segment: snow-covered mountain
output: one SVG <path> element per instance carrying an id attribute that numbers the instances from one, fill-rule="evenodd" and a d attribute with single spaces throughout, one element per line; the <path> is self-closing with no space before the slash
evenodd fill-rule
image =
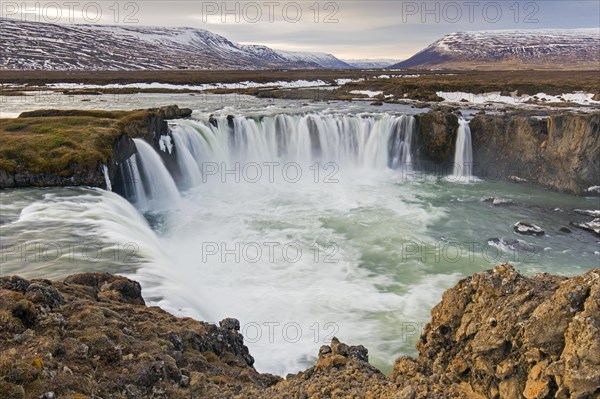
<path id="1" fill-rule="evenodd" d="M 398 63 L 400 61 L 397 59 L 343 59 L 343 61 L 352 66 L 356 68 L 365 69 L 374 69 L 387 68 L 393 65 Z"/>
<path id="2" fill-rule="evenodd" d="M 300 52 L 280 50 L 275 50 L 278 54 L 285 58 L 293 61 L 302 62 L 311 62 L 320 65 L 325 68 L 332 69 L 350 69 L 354 67 L 345 62 L 328 53 L 312 52 Z"/>
<path id="3" fill-rule="evenodd" d="M 409 59 L 394 65 L 393 68 L 479 68 L 483 67 L 498 68 L 544 68 L 553 69 L 586 68 L 597 69 L 600 64 L 600 29 L 541 29 L 537 30 L 507 30 L 460 32 L 446 35 Z"/>
<path id="4" fill-rule="evenodd" d="M 224 37 L 202 29 L 129 26 L 91 25 L 73 24 L 67 25 L 31 22 L 3 19 L 0 23 L 0 69 L 37 70 L 148 70 L 173 69 L 258 69 L 281 68 L 331 68 L 335 64 L 348 66 L 330 54 L 310 54 L 275 51 L 265 46 L 255 45 L 243 45 L 232 42 Z"/>

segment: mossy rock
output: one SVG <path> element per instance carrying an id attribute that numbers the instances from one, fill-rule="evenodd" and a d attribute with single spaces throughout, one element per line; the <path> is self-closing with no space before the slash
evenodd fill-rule
<path id="1" fill-rule="evenodd" d="M 25 399 L 25 392 L 22 386 L 0 381 L 0 397 L 4 399 Z"/>
<path id="2" fill-rule="evenodd" d="M 0 187 L 76 185 L 103 186 L 104 182 L 101 165 L 109 165 L 111 159 L 115 157 L 114 150 L 123 136 L 130 138 L 145 138 L 149 143 L 168 128 L 165 119 L 188 117 L 193 112 L 189 109 L 180 109 L 176 105 L 153 109 L 128 111 L 60 110 L 41 110 L 22 113 L 18 118 L 0 119 L 0 139 L 3 143 L 0 147 Z"/>

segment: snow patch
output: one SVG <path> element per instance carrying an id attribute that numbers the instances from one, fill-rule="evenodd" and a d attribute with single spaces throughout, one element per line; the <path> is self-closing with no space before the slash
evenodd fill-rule
<path id="1" fill-rule="evenodd" d="M 194 85 L 181 85 L 155 82 L 151 83 L 108 84 L 106 85 L 92 85 L 73 83 L 55 83 L 46 85 L 49 87 L 59 89 L 128 89 L 130 88 L 143 90 L 148 89 L 190 90 L 198 91 L 202 91 L 214 89 L 230 89 L 253 88 L 278 87 L 283 88 L 304 88 L 329 86 L 329 84 L 321 80 L 310 81 L 306 80 L 298 80 L 294 81 L 278 81 L 262 83 L 247 81 L 236 83 L 217 83 Z"/>
<path id="2" fill-rule="evenodd" d="M 373 97 L 384 94 L 383 93 L 383 91 L 379 91 L 361 90 L 353 90 L 349 92 L 352 94 L 357 94 L 366 95 L 370 97 Z"/>
<path id="3" fill-rule="evenodd" d="M 474 104 L 499 103 L 514 105 L 526 103 L 573 103 L 581 105 L 585 105 L 600 104 L 600 101 L 593 101 L 594 94 L 582 92 L 566 93 L 556 96 L 550 95 L 543 93 L 539 93 L 535 95 L 525 95 L 519 96 L 515 93 L 509 96 L 503 95 L 499 92 L 494 92 L 479 94 L 460 92 L 447 92 L 439 91 L 435 93 L 448 102 L 466 102 Z"/>

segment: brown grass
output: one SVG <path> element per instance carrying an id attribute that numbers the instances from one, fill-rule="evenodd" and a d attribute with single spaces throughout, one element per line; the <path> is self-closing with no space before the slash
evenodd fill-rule
<path id="1" fill-rule="evenodd" d="M 115 112 L 97 111 L 33 111 L 27 116 L 14 119 L 0 119 L 0 168 L 10 173 L 20 170 L 26 170 L 33 173 L 53 173 L 60 174 L 68 171 L 70 166 L 95 167 L 98 161 L 106 162 L 112 154 L 112 144 L 122 131 L 121 124 L 125 118 L 134 118 L 139 113 L 119 111 Z M 128 119 L 128 123 L 132 123 L 132 119 Z"/>

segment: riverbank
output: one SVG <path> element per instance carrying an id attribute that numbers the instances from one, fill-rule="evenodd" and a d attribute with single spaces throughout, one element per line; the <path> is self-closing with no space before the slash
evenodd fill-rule
<path id="1" fill-rule="evenodd" d="M 225 318 L 217 326 L 185 318 L 177 318 L 156 307 L 146 307 L 139 284 L 125 278 L 102 273 L 89 273 L 71 276 L 63 281 L 27 280 L 15 277 L 0 277 L 0 348 L 2 352 L 0 392 L 3 398 L 159 398 L 215 397 L 224 398 L 487 398 L 591 398 L 599 393 L 600 381 L 600 311 L 600 269 L 571 278 L 541 274 L 526 278 L 509 265 L 499 265 L 494 269 L 466 278 L 445 293 L 442 300 L 432 311 L 432 318 L 425 328 L 417 346 L 420 354 L 415 358 L 402 357 L 397 360 L 391 375 L 387 377 L 368 363 L 368 348 L 343 344 L 336 339 L 320 349 L 314 366 L 302 372 L 282 378 L 256 372 L 253 366 L 254 360 L 243 341 L 238 320 Z"/>
<path id="2" fill-rule="evenodd" d="M 285 70 L 263 71 L 207 71 L 199 70 L 149 71 L 100 71 L 91 76 L 84 72 L 72 71 L 66 74 L 62 71 L 4 71 L 0 80 L 0 96 L 16 96 L 26 98 L 44 97 L 50 93 L 60 93 L 85 102 L 113 96 L 129 96 L 140 93 L 226 94 L 250 95 L 268 99 L 282 99 L 324 101 L 340 101 L 361 100 L 375 103 L 406 104 L 423 107 L 441 102 L 455 104 L 468 103 L 477 107 L 500 105 L 507 107 L 574 107 L 579 106 L 595 108 L 600 106 L 599 80 L 597 71 L 537 71 L 533 74 L 529 71 L 401 70 L 365 69 L 361 70 Z"/>
<path id="3" fill-rule="evenodd" d="M 158 142 L 160 136 L 169 133 L 166 120 L 191 116 L 191 110 L 172 106 L 158 108 L 132 111 L 41 110 L 22 113 L 17 119 L 0 119 L 0 133 L 3 143 L 0 153 L 0 188 L 25 187 L 83 186 L 107 188 L 106 176 L 115 176 L 118 165 L 128 159 L 136 151 L 132 138 L 143 138 L 150 142 Z"/>

